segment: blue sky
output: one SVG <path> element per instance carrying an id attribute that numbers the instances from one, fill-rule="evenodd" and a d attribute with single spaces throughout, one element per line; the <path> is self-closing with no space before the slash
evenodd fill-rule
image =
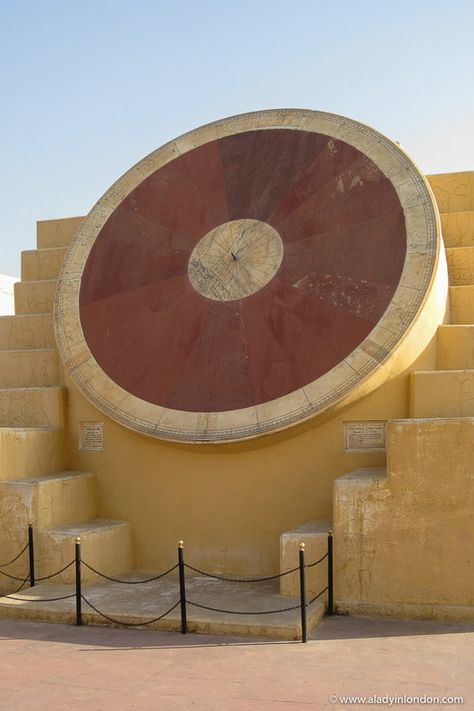
<path id="1" fill-rule="evenodd" d="M 0 26 L 1 152 L 0 273 L 19 275 L 21 250 L 35 248 L 35 220 L 86 214 L 111 183 L 140 158 L 170 139 L 201 124 L 233 114 L 266 108 L 299 107 L 340 113 L 372 126 L 402 144 L 425 173 L 474 169 L 474 0 L 285 0 L 199 0 L 97 0 L 63 1 L 0 0 Z"/>

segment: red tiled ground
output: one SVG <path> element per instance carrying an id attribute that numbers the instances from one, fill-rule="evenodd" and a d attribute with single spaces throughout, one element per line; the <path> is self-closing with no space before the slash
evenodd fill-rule
<path id="1" fill-rule="evenodd" d="M 0 709 L 89 711 L 158 710 L 196 709 L 200 711 L 263 711 L 267 709 L 293 710 L 361 707 L 329 702 L 331 695 L 385 694 L 447 696 L 464 696 L 464 709 L 474 709 L 474 624 L 402 621 L 349 617 L 334 617 L 323 620 L 308 644 L 265 641 L 135 630 L 82 627 L 11 621 L 0 621 Z M 438 704 L 414 705 L 409 708 L 448 708 Z"/>

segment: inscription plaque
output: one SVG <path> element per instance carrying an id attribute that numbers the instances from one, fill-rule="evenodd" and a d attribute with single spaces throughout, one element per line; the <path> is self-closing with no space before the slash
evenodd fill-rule
<path id="1" fill-rule="evenodd" d="M 100 451 L 104 449 L 104 422 L 80 422 L 79 425 L 80 430 L 79 435 L 79 449 L 85 451 Z"/>
<path id="2" fill-rule="evenodd" d="M 346 451 L 385 451 L 385 421 L 354 421 L 354 422 L 344 422 L 344 442 Z"/>

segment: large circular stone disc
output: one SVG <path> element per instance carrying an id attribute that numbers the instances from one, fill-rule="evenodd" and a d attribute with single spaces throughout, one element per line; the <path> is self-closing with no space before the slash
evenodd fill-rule
<path id="1" fill-rule="evenodd" d="M 61 277 L 56 310 L 56 329 L 62 356 L 79 388 L 98 408 L 126 426 L 156 437 L 191 442 L 243 439 L 281 429 L 328 409 L 352 394 L 393 354 L 418 314 L 431 283 L 438 253 L 438 233 L 434 206 L 425 181 L 402 149 L 370 128 L 336 115 L 298 110 L 274 110 L 225 119 L 182 136 L 148 156 L 117 181 L 91 211 L 70 248 Z"/>

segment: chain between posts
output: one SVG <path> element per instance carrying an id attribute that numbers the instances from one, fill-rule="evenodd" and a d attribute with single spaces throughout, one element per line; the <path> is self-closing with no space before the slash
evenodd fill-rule
<path id="1" fill-rule="evenodd" d="M 0 564 L 0 568 L 8 567 L 10 565 L 17 561 L 26 550 L 27 550 L 28 546 L 28 542 L 27 542 L 21 551 L 11 560 L 6 563 Z"/>
<path id="2" fill-rule="evenodd" d="M 333 539 L 332 530 L 328 531 L 327 542 L 327 552 L 317 560 L 309 564 L 305 563 L 305 543 L 299 543 L 299 566 L 275 575 L 253 578 L 236 578 L 213 574 L 199 569 L 185 562 L 183 541 L 178 541 L 178 562 L 163 572 L 142 580 L 125 580 L 106 575 L 81 559 L 81 541 L 78 536 L 75 541 L 75 554 L 74 559 L 57 571 L 49 575 L 36 578 L 35 573 L 34 538 L 32 524 L 28 524 L 28 542 L 13 560 L 0 566 L 5 567 L 17 561 L 28 548 L 29 554 L 29 571 L 25 579 L 0 570 L 0 574 L 14 580 L 21 581 L 21 585 L 12 593 L 0 597 L 25 602 L 52 602 L 74 598 L 76 602 L 76 625 L 81 626 L 83 622 L 82 615 L 82 605 L 83 601 L 98 614 L 114 624 L 133 627 L 145 626 L 161 620 L 173 611 L 176 607 L 180 606 L 181 630 L 182 634 L 187 634 L 187 605 L 206 610 L 233 615 L 258 615 L 277 614 L 300 609 L 301 619 L 301 642 L 307 642 L 307 608 L 325 593 L 328 592 L 327 615 L 334 615 L 334 582 Z M 82 565 L 101 577 L 114 582 L 125 584 L 143 584 L 156 581 L 178 569 L 180 597 L 176 603 L 161 615 L 144 622 L 125 622 L 107 615 L 94 606 L 82 593 L 82 584 L 81 569 Z M 255 611 L 243 611 L 223 609 L 188 600 L 186 594 L 186 568 L 204 576 L 232 583 L 255 583 L 275 580 L 299 571 L 300 601 L 298 605 L 269 610 Z M 21 597 L 15 597 L 29 581 L 31 588 L 39 581 L 49 580 L 75 565 L 75 593 L 49 598 L 26 599 Z M 306 570 L 322 563 L 326 558 L 328 562 L 327 567 L 328 585 L 308 602 L 306 595 Z"/>
<path id="3" fill-rule="evenodd" d="M 146 626 L 158 621 L 162 619 L 172 612 L 180 603 L 180 599 L 171 607 L 166 611 L 159 616 L 150 620 L 142 622 L 127 622 L 111 617 L 106 614 L 102 612 L 96 607 L 82 594 L 82 600 L 98 614 L 102 617 L 115 624 L 127 627 L 137 627 Z"/>
<path id="4" fill-rule="evenodd" d="M 178 568 L 178 564 L 176 564 L 165 571 L 152 577 L 146 579 L 140 580 L 126 580 L 113 577 L 99 571 L 85 561 L 81 560 L 82 565 L 83 565 L 92 572 L 105 579 L 114 582 L 122 584 L 132 585 L 141 584 L 145 584 L 156 581 L 166 576 Z"/>

